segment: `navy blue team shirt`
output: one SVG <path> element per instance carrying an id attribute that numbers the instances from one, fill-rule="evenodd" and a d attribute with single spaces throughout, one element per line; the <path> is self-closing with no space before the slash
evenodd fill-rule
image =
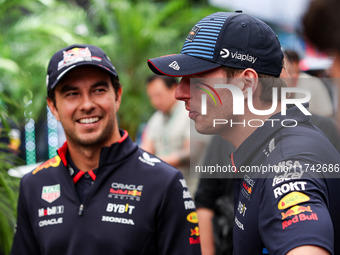
<path id="1" fill-rule="evenodd" d="M 272 122 L 267 122 L 246 139 L 232 156 L 232 161 L 242 178 L 235 179 L 234 186 L 235 195 L 234 244 L 234 254 L 238 255 L 257 254 L 285 254 L 292 249 L 304 245 L 314 245 L 322 247 L 332 254 L 340 254 L 340 223 L 339 219 L 340 201 L 339 197 L 340 181 L 336 178 L 324 178 L 325 172 L 334 170 L 332 174 L 326 177 L 335 177 L 335 171 L 339 177 L 340 156 L 323 133 L 309 122 L 309 117 L 305 115 L 295 106 L 288 109 L 286 117 L 279 114 L 270 117 L 278 120 L 272 128 Z M 267 174 L 252 172 L 248 169 L 252 166 L 256 166 L 260 169 L 267 165 Z M 280 123 L 285 119 L 284 126 L 299 124 L 294 127 L 284 127 Z M 276 166 L 276 170 L 268 171 L 269 166 Z"/>
<path id="2" fill-rule="evenodd" d="M 164 255 L 201 254 L 197 215 L 195 211 L 195 207 L 181 172 L 142 150 L 131 140 L 125 131 L 121 140 L 101 150 L 99 166 L 97 170 L 87 172 L 88 176 L 81 177 L 80 171 L 67 161 L 67 143 L 57 151 L 59 155 L 47 161 L 28 174 L 24 176 L 21 182 L 19 195 L 17 228 L 14 239 L 11 255 L 71 255 L 80 254 L 85 255 L 104 254 L 129 255 L 127 254 Z M 79 186 L 79 181 L 83 178 L 94 181 L 87 181 Z"/>

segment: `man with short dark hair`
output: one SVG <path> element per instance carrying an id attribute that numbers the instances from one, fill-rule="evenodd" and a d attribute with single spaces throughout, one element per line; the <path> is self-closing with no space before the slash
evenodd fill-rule
<path id="1" fill-rule="evenodd" d="M 293 50 L 289 49 L 284 51 L 285 59 L 287 70 L 291 77 L 291 85 L 295 87 L 304 89 L 308 90 L 311 94 L 311 98 L 309 101 L 309 110 L 313 115 L 316 114 L 320 116 L 329 117 L 333 117 L 333 108 L 331 96 L 326 86 L 321 79 L 317 77 L 301 71 L 300 66 L 300 58 L 297 52 Z M 300 98 L 300 93 L 295 94 L 291 93 L 294 98 Z"/>
<path id="2" fill-rule="evenodd" d="M 335 112 L 338 126 L 338 132 L 340 129 L 340 105 L 339 101 L 340 97 L 340 35 L 338 32 L 340 29 L 340 18 L 339 14 L 340 4 L 339 0 L 312 0 L 302 18 L 303 32 L 308 41 L 319 50 L 333 57 L 333 63 L 329 71 L 329 73 L 333 79 L 332 81 L 337 87 L 337 108 Z M 335 249 L 334 254 L 340 254 L 340 217 L 337 215 L 340 210 L 340 203 L 334 204 L 331 213 L 335 216 L 332 217 L 335 234 Z M 334 189 L 333 192 L 338 193 L 340 189 Z"/>
<path id="3" fill-rule="evenodd" d="M 336 115 L 339 123 L 340 119 L 340 105 L 339 101 L 340 95 L 340 88 L 339 90 L 340 82 L 340 35 L 338 32 L 340 29 L 340 18 L 339 16 L 340 2 L 336 0 L 312 0 L 310 3 L 302 20 L 303 28 L 303 32 L 309 42 L 319 50 L 329 55 L 333 58 L 333 62 L 330 68 L 329 73 L 331 77 L 336 78 L 332 81 L 338 86 L 337 92 L 338 94 L 338 99 Z"/>
<path id="4" fill-rule="evenodd" d="M 176 92 L 176 98 L 185 102 L 189 115 L 195 122 L 195 127 L 202 134 L 218 134 L 236 147 L 235 153 L 231 154 L 232 170 L 215 166 L 215 170 L 222 169 L 231 176 L 239 177 L 234 180 L 235 203 L 234 236 L 234 254 L 329 254 L 334 252 L 334 246 L 337 241 L 333 231 L 332 219 L 337 216 L 333 210 L 338 202 L 335 191 L 340 184 L 334 179 L 322 178 L 324 174 L 330 177 L 338 176 L 330 174 L 335 169 L 339 170 L 340 156 L 324 135 L 309 122 L 307 105 L 302 104 L 308 100 L 309 91 L 304 91 L 306 96 L 302 99 L 287 100 L 287 94 L 290 90 L 280 76 L 282 70 L 283 54 L 278 38 L 270 27 L 263 22 L 240 11 L 226 13 L 222 12 L 212 14 L 204 18 L 194 26 L 187 37 L 180 54 L 175 54 L 147 60 L 150 68 L 156 74 L 182 77 Z M 323 166 L 323 174 L 315 173 L 317 168 Z"/>
<path id="5" fill-rule="evenodd" d="M 157 110 L 151 117 L 146 126 L 142 139 L 141 148 L 154 154 L 166 162 L 178 168 L 178 167 L 188 165 L 190 153 L 190 121 L 186 117 L 186 113 L 182 104 L 175 99 L 174 96 L 177 86 L 177 82 L 173 77 L 161 76 L 156 75 L 149 78 L 147 82 L 147 94 L 153 107 Z"/>
<path id="6" fill-rule="evenodd" d="M 179 171 L 139 148 L 129 137 L 127 131 L 119 130 L 116 115 L 120 107 L 122 91 L 117 72 L 106 54 L 97 46 L 76 44 L 69 46 L 56 52 L 51 59 L 48 67 L 47 84 L 48 95 L 47 104 L 54 115 L 63 126 L 67 141 L 58 151 L 58 155 L 44 163 L 22 178 L 20 189 L 17 226 L 11 255 L 70 255 L 119 254 L 123 255 L 148 254 L 200 254 L 199 233 L 195 208 L 182 175 Z"/>

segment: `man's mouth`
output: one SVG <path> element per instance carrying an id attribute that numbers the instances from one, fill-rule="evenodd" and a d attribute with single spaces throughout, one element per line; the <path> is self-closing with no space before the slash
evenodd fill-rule
<path id="1" fill-rule="evenodd" d="M 193 119 L 194 121 L 200 114 L 198 112 L 194 111 L 189 111 L 189 118 Z"/>
<path id="2" fill-rule="evenodd" d="M 84 124 L 91 124 L 95 123 L 99 121 L 99 117 L 91 117 L 89 118 L 83 118 L 78 120 L 79 123 Z"/>

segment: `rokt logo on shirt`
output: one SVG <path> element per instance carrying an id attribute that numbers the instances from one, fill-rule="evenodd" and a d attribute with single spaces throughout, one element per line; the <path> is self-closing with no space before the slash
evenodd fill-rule
<path id="1" fill-rule="evenodd" d="M 282 195 L 291 191 L 298 191 L 305 190 L 305 185 L 306 187 L 307 182 L 299 181 L 297 182 L 291 182 L 283 184 L 281 186 L 274 189 L 274 194 L 275 198 L 277 198 Z"/>

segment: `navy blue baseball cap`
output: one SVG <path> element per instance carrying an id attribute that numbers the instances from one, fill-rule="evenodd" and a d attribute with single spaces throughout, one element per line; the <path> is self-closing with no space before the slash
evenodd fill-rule
<path id="1" fill-rule="evenodd" d="M 176 54 L 159 57 L 148 60 L 148 66 L 155 74 L 179 77 L 196 74 L 211 70 L 221 66 L 226 66 L 241 69 L 252 68 L 259 73 L 271 75 L 279 77 L 282 67 L 283 54 L 280 43 L 276 34 L 267 24 L 260 20 L 244 13 L 240 10 L 235 12 L 218 12 L 205 17 L 196 24 L 189 33 L 180 54 Z"/>
<path id="2" fill-rule="evenodd" d="M 58 82 L 70 71 L 76 67 L 83 65 L 90 65 L 98 67 L 108 72 L 112 75 L 118 79 L 118 75 L 114 67 L 109 58 L 99 47 L 91 45 L 83 44 L 74 44 L 60 50 L 55 53 L 52 57 L 50 61 L 48 66 L 46 84 L 47 82 L 47 90 L 49 91 L 55 88 Z"/>

